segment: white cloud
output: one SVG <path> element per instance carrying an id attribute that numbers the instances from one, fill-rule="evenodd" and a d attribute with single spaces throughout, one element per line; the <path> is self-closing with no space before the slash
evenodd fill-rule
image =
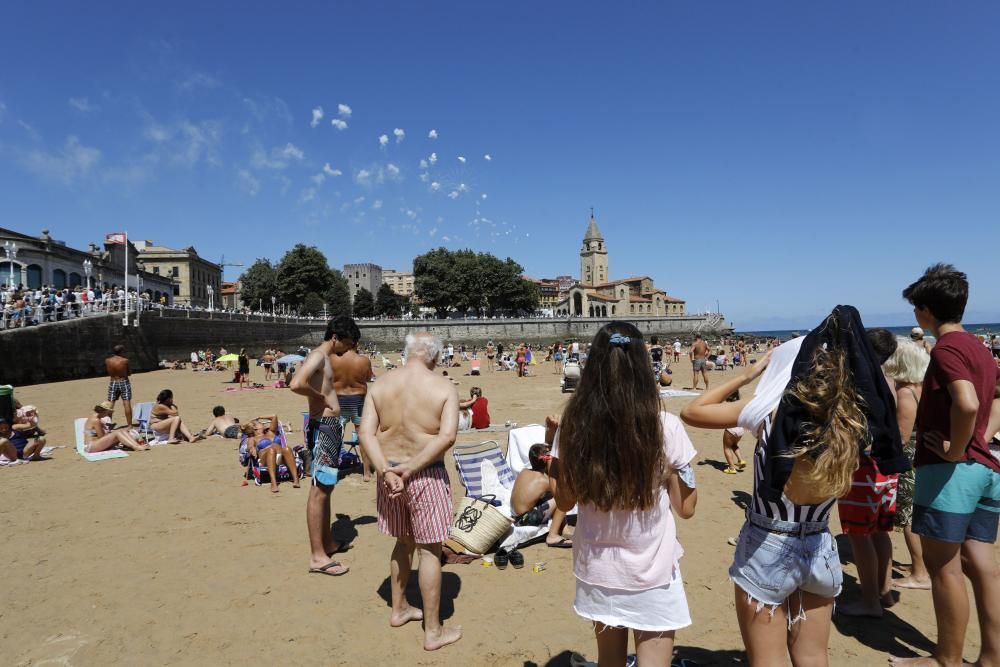
<path id="1" fill-rule="evenodd" d="M 487 194 L 483 193 L 481 196 L 482 201 L 487 199 Z"/>
<path id="2" fill-rule="evenodd" d="M 4 102 L 0 101 L 0 121 L 1 123 L 7 111 L 7 107 Z"/>
<path id="3" fill-rule="evenodd" d="M 432 152 L 432 153 L 429 158 L 429 163 L 432 165 L 436 164 L 438 157 L 436 153 L 437 152 Z"/>
<path id="4" fill-rule="evenodd" d="M 464 183 L 460 183 L 457 189 L 458 189 L 459 192 L 466 192 L 468 191 L 468 187 Z"/>
<path id="5" fill-rule="evenodd" d="M 386 166 L 386 172 L 391 180 L 395 180 L 399 178 L 400 174 L 400 170 L 399 167 L 391 163 Z"/>
<path id="6" fill-rule="evenodd" d="M 40 150 L 32 150 L 25 154 L 21 160 L 23 167 L 28 171 L 45 180 L 62 183 L 68 185 L 91 174 L 97 167 L 101 159 L 101 151 L 96 148 L 83 145 L 76 136 L 67 136 L 63 148 L 59 151 L 52 153 Z"/>
<path id="7" fill-rule="evenodd" d="M 84 97 L 79 98 L 71 97 L 68 101 L 69 106 L 74 108 L 81 112 L 85 113 L 98 110 L 98 106 L 91 103 L 88 98 Z"/>
<path id="8" fill-rule="evenodd" d="M 431 129 L 428 134 L 428 139 L 433 140 L 435 140 L 439 137 L 438 133 L 436 129 Z"/>
<path id="9" fill-rule="evenodd" d="M 449 236 L 443 236 L 442 239 L 442 241 L 446 242 L 450 242 L 450 240 L 451 240 Z"/>
<path id="10" fill-rule="evenodd" d="M 372 175 L 372 172 L 366 169 L 360 169 L 355 175 L 355 181 L 360 184 L 370 184 Z"/>
<path id="11" fill-rule="evenodd" d="M 436 236 L 438 229 L 437 227 L 434 227 L 429 230 L 428 235 L 432 238 Z"/>
<path id="12" fill-rule="evenodd" d="M 260 189 L 260 182 L 250 171 L 243 169 L 238 172 L 237 177 L 237 182 L 240 188 L 247 194 L 252 197 L 257 195 Z"/>
<path id="13" fill-rule="evenodd" d="M 315 188 L 310 187 L 303 190 L 300 196 L 300 203 L 307 203 L 314 200 L 317 192 Z"/>
<path id="14" fill-rule="evenodd" d="M 251 165 L 256 168 L 264 168 L 282 170 L 288 167 L 292 160 L 300 161 L 304 158 L 304 154 L 302 150 L 293 144 L 289 143 L 284 147 L 274 147 L 269 154 L 259 147 L 255 149 L 251 156 Z"/>
<path id="15" fill-rule="evenodd" d="M 430 189 L 435 192 L 440 190 L 441 186 L 439 182 L 432 182 L 430 185 Z"/>
<path id="16" fill-rule="evenodd" d="M 293 159 L 299 161 L 303 159 L 304 155 L 303 151 L 292 143 L 288 143 L 285 148 L 281 151 L 281 155 L 287 159 Z"/>
<path id="17" fill-rule="evenodd" d="M 458 158 L 457 158 L 459 162 L 465 164 L 466 162 L 466 158 L 463 156 L 458 156 Z"/>
<path id="18" fill-rule="evenodd" d="M 337 177 L 342 175 L 342 171 L 338 169 L 333 169 L 329 163 L 325 163 L 323 168 L 323 172 L 327 175 L 331 177 Z"/>
<path id="19" fill-rule="evenodd" d="M 348 126 L 347 122 L 337 118 L 331 120 L 331 125 L 339 131 L 345 130 Z"/>
<path id="20" fill-rule="evenodd" d="M 385 134 L 379 135 L 378 142 L 380 146 L 380 147 L 384 147 L 388 144 L 389 140 L 388 136 Z"/>
<path id="21" fill-rule="evenodd" d="M 429 167 L 427 160 L 423 159 L 421 159 L 419 164 L 419 168 L 422 169 L 428 169 Z"/>
<path id="22" fill-rule="evenodd" d="M 372 205 L 371 208 L 375 210 L 378 210 L 382 208 L 383 204 L 382 200 L 375 200 Z"/>
<path id="23" fill-rule="evenodd" d="M 217 121 L 203 121 L 195 123 L 186 119 L 170 125 L 162 125 L 148 118 L 148 123 L 144 130 L 144 137 L 156 145 L 151 159 L 155 161 L 163 160 L 171 164 L 187 167 L 191 167 L 203 160 L 209 164 L 217 166 L 221 164 L 220 148 L 222 140 L 222 124 Z"/>
<path id="24" fill-rule="evenodd" d="M 429 180 L 429 174 L 425 172 L 421 172 L 423 173 L 420 173 L 419 178 L 422 182 L 428 182 Z"/>
<path id="25" fill-rule="evenodd" d="M 176 84 L 178 90 L 182 92 L 189 92 L 200 87 L 211 89 L 217 88 L 221 85 L 218 79 L 209 74 L 202 72 L 197 72 Z"/>
<path id="26" fill-rule="evenodd" d="M 292 184 L 292 180 L 283 174 L 279 174 L 276 179 L 281 185 L 280 193 L 283 197 L 287 193 L 290 188 Z"/>
<path id="27" fill-rule="evenodd" d="M 352 111 L 351 107 L 345 104 L 341 103 L 338 106 L 338 113 L 341 117 L 346 118 L 350 118 L 352 115 Z"/>
<path id="28" fill-rule="evenodd" d="M 359 196 L 353 200 L 354 205 L 356 206 L 360 206 L 365 201 L 365 197 L 363 196 Z"/>
<path id="29" fill-rule="evenodd" d="M 458 198 L 459 196 L 459 192 L 457 191 L 452 191 L 447 195 L 450 199 L 454 200 Z"/>
<path id="30" fill-rule="evenodd" d="M 313 108 L 311 113 L 312 115 L 312 119 L 310 123 L 310 127 L 314 128 L 318 126 L 319 122 L 323 119 L 324 115 L 324 111 L 321 105 Z"/>
<path id="31" fill-rule="evenodd" d="M 487 154 L 484 154 L 484 160 L 488 161 L 492 161 L 492 157 L 491 154 Z"/>
<path id="32" fill-rule="evenodd" d="M 401 143 L 405 138 L 405 131 L 400 128 L 394 128 L 393 133 L 397 144 Z"/>
<path id="33" fill-rule="evenodd" d="M 311 180 L 318 186 L 322 185 L 326 178 L 326 173 L 320 172 L 311 177 Z"/>

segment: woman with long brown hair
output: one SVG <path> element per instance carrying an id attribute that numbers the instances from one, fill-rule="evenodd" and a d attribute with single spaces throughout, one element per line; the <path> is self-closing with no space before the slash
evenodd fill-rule
<path id="1" fill-rule="evenodd" d="M 816 330 L 782 345 L 732 379 L 692 400 L 680 415 L 689 426 L 721 429 L 740 425 L 758 438 L 754 459 L 754 491 L 729 573 L 734 584 L 736 613 L 751 665 L 786 664 L 789 657 L 794 665 L 826 665 L 834 600 L 841 590 L 843 578 L 837 547 L 828 527 L 829 512 L 838 498 L 848 493 L 863 450 L 870 444 L 872 457 L 885 474 L 903 472 L 909 465 L 902 451 L 891 392 L 856 309 L 840 305 Z M 763 374 L 752 398 L 726 403 L 728 396 Z"/>
<path id="2" fill-rule="evenodd" d="M 640 330 L 627 322 L 611 322 L 596 333 L 580 382 L 561 419 L 554 440 L 550 467 L 557 507 L 565 512 L 577 504 L 579 512 L 573 547 L 576 593 L 574 608 L 579 615 L 594 622 L 600 665 L 625 665 L 630 628 L 633 632 L 639 665 L 669 665 L 675 631 L 691 624 L 678 563 L 683 551 L 677 541 L 673 512 L 686 519 L 693 515 L 697 499 L 690 462 L 696 453 L 679 419 L 662 410 Z"/>

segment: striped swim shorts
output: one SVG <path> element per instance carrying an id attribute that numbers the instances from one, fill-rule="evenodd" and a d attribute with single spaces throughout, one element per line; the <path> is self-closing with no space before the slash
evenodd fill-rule
<path id="1" fill-rule="evenodd" d="M 402 494 L 392 499 L 382 483 L 378 483 L 377 500 L 378 525 L 380 532 L 392 537 L 412 537 L 417 544 L 441 544 L 448 538 L 453 515 L 452 499 L 449 478 L 443 462 L 436 462 L 410 476 Z"/>

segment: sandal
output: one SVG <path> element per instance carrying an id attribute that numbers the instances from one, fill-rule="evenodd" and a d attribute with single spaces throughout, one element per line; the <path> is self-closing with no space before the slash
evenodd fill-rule
<path id="1" fill-rule="evenodd" d="M 508 555 L 506 551 L 500 548 L 496 553 L 494 557 L 494 563 L 497 568 L 501 570 L 507 569 L 508 561 Z"/>
<path id="2" fill-rule="evenodd" d="M 523 568 L 524 564 L 524 558 L 520 551 L 515 549 L 510 551 L 509 556 L 510 563 L 515 569 L 519 569 Z"/>
<path id="3" fill-rule="evenodd" d="M 730 467 L 728 467 L 723 470 L 724 474 L 734 475 L 738 472 L 737 470 Z"/>

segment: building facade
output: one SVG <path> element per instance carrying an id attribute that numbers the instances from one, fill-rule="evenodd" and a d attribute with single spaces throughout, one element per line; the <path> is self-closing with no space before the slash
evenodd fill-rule
<path id="1" fill-rule="evenodd" d="M 230 282 L 224 280 L 221 284 L 219 303 L 221 308 L 231 310 L 237 310 L 243 307 L 241 296 L 241 285 L 240 281 Z"/>
<path id="2" fill-rule="evenodd" d="M 655 286 L 653 279 L 648 276 L 638 276 L 613 281 L 608 279 L 609 273 L 608 250 L 593 213 L 584 236 L 581 252 L 581 275 L 578 281 L 563 292 L 553 306 L 556 316 L 587 317 L 612 317 L 647 316 L 651 317 L 680 316 L 685 314 L 685 301 L 671 296 Z"/>
<path id="3" fill-rule="evenodd" d="M 127 284 L 130 290 L 139 287 L 157 303 L 164 295 L 168 304 L 173 302 L 173 282 L 169 277 L 156 275 L 144 263 L 135 244 L 118 240 L 118 235 L 109 235 L 103 248 L 92 242 L 87 250 L 79 250 L 68 246 L 63 242 L 52 238 L 48 229 L 43 229 L 40 237 L 0 228 L 0 283 L 34 289 L 48 287 L 57 289 L 96 286 L 106 289 L 125 285 L 126 259 L 128 274 Z"/>
<path id="4" fill-rule="evenodd" d="M 414 277 L 412 272 L 398 272 L 391 269 L 387 269 L 382 271 L 383 282 L 391 288 L 395 294 L 409 298 L 414 295 Z"/>
<path id="5" fill-rule="evenodd" d="M 343 273 L 349 284 L 352 302 L 357 292 L 362 288 L 366 289 L 374 296 L 383 282 L 383 272 L 381 267 L 372 263 L 361 263 L 359 264 L 345 264 Z"/>
<path id="6" fill-rule="evenodd" d="M 157 275 L 168 277 L 174 281 L 174 302 L 178 304 L 193 307 L 207 308 L 211 305 L 216 308 L 220 303 L 222 276 L 222 266 L 201 257 L 192 245 L 180 250 L 154 245 L 152 241 L 147 240 L 136 243 L 142 260 L 149 271 Z"/>

